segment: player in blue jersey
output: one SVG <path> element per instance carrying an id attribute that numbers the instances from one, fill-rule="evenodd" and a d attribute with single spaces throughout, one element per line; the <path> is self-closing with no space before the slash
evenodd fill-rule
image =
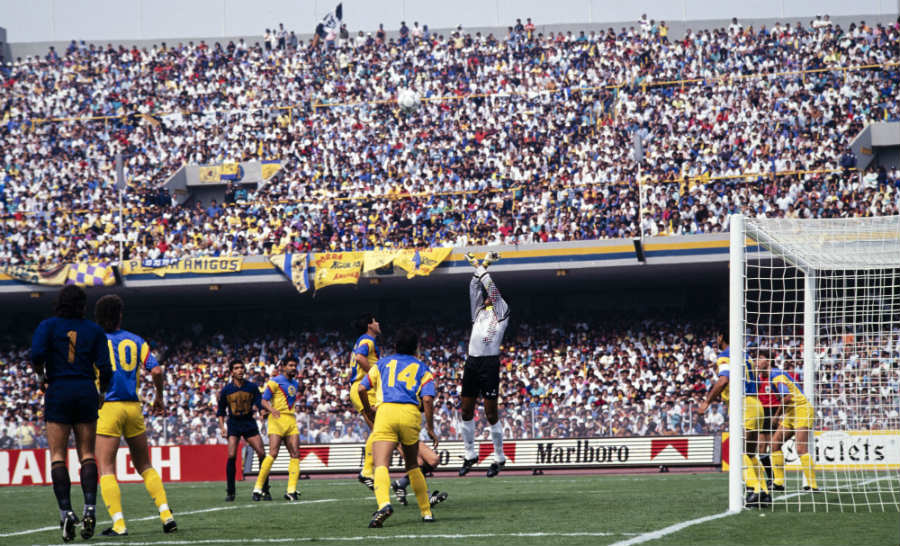
<path id="1" fill-rule="evenodd" d="M 380 324 L 372 313 L 364 313 L 352 323 L 358 336 L 351 354 L 349 374 L 350 387 L 349 396 L 354 407 L 363 417 L 371 431 L 373 423 L 363 412 L 363 406 L 359 396 L 358 385 L 381 355 L 376 339 L 381 333 Z M 373 475 L 372 444 L 370 435 L 365 446 L 363 467 L 358 476 L 358 480 L 372 490 L 374 486 Z M 369 403 L 373 408 L 376 404 L 374 391 L 369 391 Z"/>
<path id="2" fill-rule="evenodd" d="M 283 439 L 290 456 L 288 483 L 284 498 L 289 501 L 299 501 L 300 494 L 297 487 L 300 471 L 299 446 L 299 431 L 293 410 L 299 390 L 299 385 L 296 380 L 298 360 L 288 356 L 279 364 L 279 374 L 266 382 L 262 395 L 261 405 L 269 412 L 267 424 L 269 439 L 269 453 L 261 465 L 252 496 L 254 502 L 263 498 L 263 487 L 278 453 L 280 445 Z"/>
<path id="3" fill-rule="evenodd" d="M 745 501 L 748 507 L 763 507 L 772 503 L 765 480 L 761 478 L 763 471 L 757 452 L 757 439 L 763 423 L 764 410 L 757 396 L 758 384 L 756 373 L 748 357 L 744 359 L 744 394 L 743 407 L 744 411 L 745 447 L 742 460 L 744 481 L 749 490 Z M 722 399 L 727 402 L 729 398 L 728 388 L 730 373 L 730 349 L 726 338 L 727 332 L 723 331 L 717 335 L 717 345 L 720 352 L 717 357 L 718 377 L 716 382 L 709 391 L 705 399 L 700 405 L 698 410 L 701 415 L 707 411 L 711 402 L 721 395 Z"/>
<path id="4" fill-rule="evenodd" d="M 391 484 L 388 467 L 392 453 L 400 444 L 412 487 L 415 493 L 422 517 L 425 522 L 434 522 L 425 478 L 418 464 L 418 448 L 422 417 L 421 406 L 425 415 L 425 425 L 436 449 L 439 441 L 433 427 L 433 401 L 436 393 L 432 374 L 427 365 L 414 356 L 417 350 L 418 340 L 416 333 L 410 329 L 404 328 L 397 333 L 396 353 L 379 359 L 360 383 L 358 389 L 365 413 L 375 423 L 372 432 L 375 485 L 374 489 L 378 508 L 372 517 L 368 527 L 381 527 L 383 523 L 393 512 L 389 496 Z M 368 390 L 376 391 L 377 411 L 368 401 Z"/>
<path id="5" fill-rule="evenodd" d="M 75 286 L 66 286 L 60 292 L 56 307 L 56 316 L 41 322 L 33 336 L 31 358 L 32 366 L 45 393 L 45 409 L 46 431 L 50 454 L 53 489 L 58 503 L 63 540 L 67 542 L 73 540 L 78 519 L 72 510 L 70 497 L 71 483 L 66 463 L 66 454 L 70 433 L 74 431 L 76 448 L 81 465 L 80 476 L 85 501 L 81 535 L 86 539 L 92 537 L 94 530 L 98 471 L 94 453 L 98 410 L 102 405 L 102 393 L 106 392 L 112 376 L 108 348 L 103 330 L 95 323 L 85 319 L 86 295 L 83 289 Z"/>
<path id="6" fill-rule="evenodd" d="M 225 385 L 219 395 L 217 415 L 222 433 L 228 440 L 228 457 L 226 465 L 226 501 L 235 501 L 236 453 L 242 436 L 246 443 L 251 446 L 258 456 L 261 467 L 265 457 L 265 452 L 257 423 L 253 415 L 254 408 L 261 409 L 261 394 L 258 386 L 245 378 L 245 366 L 241 360 L 235 360 L 230 363 L 230 369 L 232 381 Z M 267 479 L 263 485 L 263 500 L 272 500 Z"/>
<path id="7" fill-rule="evenodd" d="M 149 344 L 139 336 L 121 328 L 124 306 L 122 299 L 116 295 L 107 295 L 100 298 L 95 307 L 95 317 L 106 333 L 108 347 L 113 367 L 113 379 L 100 414 L 97 430 L 97 451 L 100 464 L 100 485 L 104 501 L 114 524 L 101 534 L 105 536 L 127 536 L 127 527 L 123 515 L 121 493 L 116 477 L 116 457 L 121 438 L 124 437 L 129 449 L 133 465 L 143 479 L 147 490 L 157 507 L 164 532 L 168 534 L 177 530 L 177 525 L 169 507 L 163 483 L 157 471 L 151 466 L 149 449 L 140 396 L 140 368 L 149 373 L 156 391 L 151 410 L 162 417 L 165 413 L 163 400 L 164 390 L 164 377 L 162 368 L 150 351 Z"/>

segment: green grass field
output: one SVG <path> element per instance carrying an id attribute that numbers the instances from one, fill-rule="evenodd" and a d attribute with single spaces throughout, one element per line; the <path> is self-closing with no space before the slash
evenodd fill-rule
<path id="1" fill-rule="evenodd" d="M 691 474 L 566 475 L 454 478 L 429 479 L 429 487 L 449 492 L 449 500 L 435 508 L 436 524 L 422 524 L 410 490 L 410 507 L 395 505 L 395 512 L 382 529 L 367 529 L 369 518 L 375 508 L 373 495 L 353 479 L 317 479 L 300 481 L 303 502 L 292 504 L 282 500 L 254 503 L 249 500 L 250 482 L 239 483 L 239 497 L 236 503 L 225 503 L 223 483 L 167 484 L 168 497 L 180 527 L 176 535 L 164 535 L 154 506 L 141 484 L 122 486 L 129 536 L 117 539 L 100 538 L 99 531 L 110 524 L 104 507 L 98 507 L 98 533 L 92 542 L 120 542 L 126 544 L 199 544 L 320 542 L 330 544 L 358 544 L 372 541 L 404 539 L 423 544 L 613 544 L 625 541 L 650 544 L 821 545 L 900 545 L 900 515 L 897 511 L 866 513 L 754 511 L 704 521 L 653 539 L 641 536 L 682 522 L 723 513 L 727 507 L 727 475 L 716 473 Z M 57 527 L 49 528 L 58 518 L 51 487 L 9 487 L 0 489 L 0 544 L 61 544 Z M 283 495 L 284 480 L 272 482 L 276 499 Z M 81 489 L 75 485 L 72 496 L 80 513 Z"/>

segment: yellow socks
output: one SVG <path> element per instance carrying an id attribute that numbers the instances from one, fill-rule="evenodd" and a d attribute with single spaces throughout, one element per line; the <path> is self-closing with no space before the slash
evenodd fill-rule
<path id="1" fill-rule="evenodd" d="M 811 455 L 807 453 L 800 456 L 802 471 L 806 479 L 809 486 L 813 489 L 817 489 L 816 478 Z"/>
<path id="2" fill-rule="evenodd" d="M 757 476 L 757 481 L 762 491 L 768 493 L 768 487 L 766 483 L 764 470 L 758 456 L 754 455 L 751 459 L 754 464 L 754 470 Z"/>
<path id="3" fill-rule="evenodd" d="M 300 470 L 300 458 L 291 458 L 289 462 L 289 475 L 287 487 L 287 492 L 290 493 L 297 491 L 297 483 L 299 478 Z"/>
<path id="4" fill-rule="evenodd" d="M 773 484 L 776 485 L 783 486 L 785 481 L 784 468 L 784 453 L 779 449 L 771 454 L 771 460 L 773 476 Z"/>
<path id="5" fill-rule="evenodd" d="M 755 464 L 748 454 L 743 454 L 743 471 L 744 481 L 746 486 L 752 488 L 755 493 L 760 493 L 760 485 L 757 476 Z"/>
<path id="6" fill-rule="evenodd" d="M 387 467 L 383 466 L 379 466 L 374 468 L 374 490 L 379 510 L 390 503 L 390 475 Z"/>
<path id="7" fill-rule="evenodd" d="M 271 455 L 266 455 L 261 465 L 260 469 L 255 486 L 254 487 L 254 492 L 262 492 L 262 488 L 270 472 L 274 459 Z"/>
<path id="8" fill-rule="evenodd" d="M 417 467 L 407 473 L 418 503 L 422 517 L 427 516 L 431 514 L 431 509 L 426 481 L 421 469 Z"/>
<path id="9" fill-rule="evenodd" d="M 363 477 L 373 477 L 374 473 L 374 468 L 372 451 L 373 441 L 370 433 L 365 444 L 364 463 L 361 473 Z"/>
<path id="10" fill-rule="evenodd" d="M 100 477 L 100 486 L 101 492 L 104 502 L 113 522 L 113 530 L 118 533 L 122 533 L 126 530 L 126 526 L 122 511 L 121 492 L 114 474 L 108 474 Z"/>
<path id="11" fill-rule="evenodd" d="M 160 518 L 164 524 L 173 517 L 171 512 L 167 503 L 167 499 L 163 483 L 158 473 L 151 467 L 140 474 L 144 480 L 145 486 L 149 494 L 154 501 L 159 511 Z"/>

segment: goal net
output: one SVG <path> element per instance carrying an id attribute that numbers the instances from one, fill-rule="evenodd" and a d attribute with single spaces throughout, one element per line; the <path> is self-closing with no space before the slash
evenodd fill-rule
<path id="1" fill-rule="evenodd" d="M 729 418 L 730 510 L 746 507 L 776 510 L 829 511 L 900 511 L 900 330 L 900 217 L 797 220 L 731 217 L 730 326 L 731 373 Z M 741 371 L 735 365 L 741 353 L 749 361 Z"/>

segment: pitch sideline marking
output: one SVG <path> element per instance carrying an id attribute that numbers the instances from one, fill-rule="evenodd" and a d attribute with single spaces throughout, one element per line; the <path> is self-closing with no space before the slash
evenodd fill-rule
<path id="1" fill-rule="evenodd" d="M 255 507 L 270 506 L 284 506 L 336 502 L 342 499 L 320 499 L 292 502 L 289 504 L 278 503 L 266 504 L 259 503 L 239 505 L 215 507 L 181 512 L 175 512 L 179 517 L 184 516 L 197 514 L 231 510 Z M 25 535 L 54 530 L 59 530 L 59 525 L 51 526 L 9 533 L 0 534 L 0 538 Z M 159 519 L 159 515 L 155 515 L 137 518 L 129 518 L 129 521 L 145 521 Z M 101 522 L 99 520 L 96 525 L 105 525 L 113 523 L 109 520 Z"/>

